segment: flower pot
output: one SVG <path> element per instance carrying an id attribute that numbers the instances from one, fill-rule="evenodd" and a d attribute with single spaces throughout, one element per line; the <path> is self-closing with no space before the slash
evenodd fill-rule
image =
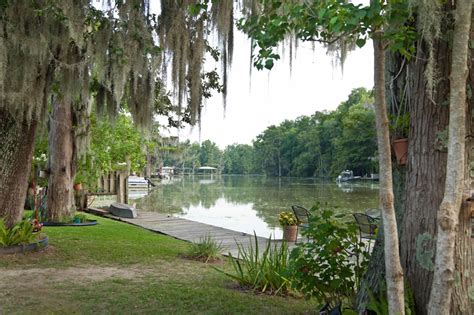
<path id="1" fill-rule="evenodd" d="M 399 165 L 404 165 L 407 163 L 408 143 L 408 139 L 406 138 L 404 139 L 398 139 L 393 141 L 393 146 L 395 153 L 396 158 Z"/>
<path id="2" fill-rule="evenodd" d="M 298 226 L 294 225 L 292 226 L 284 226 L 284 230 L 283 239 L 288 242 L 295 242 L 297 239 Z"/>
<path id="3" fill-rule="evenodd" d="M 73 187 L 75 191 L 79 191 L 82 190 L 82 183 L 75 183 L 73 186 Z"/>

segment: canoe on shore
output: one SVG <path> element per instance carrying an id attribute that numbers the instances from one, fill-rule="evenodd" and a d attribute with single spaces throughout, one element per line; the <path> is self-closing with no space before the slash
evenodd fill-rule
<path id="1" fill-rule="evenodd" d="M 112 203 L 109 208 L 109 212 L 113 215 L 118 217 L 129 218 L 136 218 L 137 216 L 136 210 L 134 207 L 127 204 L 117 203 Z"/>

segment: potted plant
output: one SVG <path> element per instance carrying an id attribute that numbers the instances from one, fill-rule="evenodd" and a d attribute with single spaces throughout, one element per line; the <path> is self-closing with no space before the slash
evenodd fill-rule
<path id="1" fill-rule="evenodd" d="M 408 113 L 399 114 L 394 120 L 394 122 L 391 126 L 393 139 L 392 144 L 398 165 L 404 165 L 407 163 L 408 147 L 408 138 L 410 123 L 410 117 Z"/>
<path id="2" fill-rule="evenodd" d="M 285 241 L 290 242 L 294 242 L 297 240 L 298 222 L 298 221 L 294 214 L 290 212 L 281 212 L 279 215 L 279 222 L 280 224 L 283 228 L 284 232 L 283 237 Z"/>
<path id="3" fill-rule="evenodd" d="M 73 187 L 75 191 L 81 191 L 82 189 L 82 182 L 77 182 L 75 183 L 74 183 Z"/>
<path id="4" fill-rule="evenodd" d="M 85 175 L 80 171 L 78 171 L 76 175 L 74 180 L 74 184 L 73 187 L 75 191 L 81 191 L 82 189 L 82 183 L 86 182 L 85 181 Z"/>

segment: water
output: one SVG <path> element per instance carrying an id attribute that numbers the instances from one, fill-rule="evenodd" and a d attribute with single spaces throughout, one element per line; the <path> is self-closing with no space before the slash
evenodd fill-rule
<path id="1" fill-rule="evenodd" d="M 195 176 L 177 179 L 171 182 L 165 182 L 159 185 L 147 196 L 137 201 L 137 208 L 150 211 L 154 211 L 251 234 L 255 231 L 258 236 L 282 238 L 282 231 L 278 223 L 278 214 L 282 211 L 291 211 L 291 205 L 301 205 L 309 209 L 313 205 L 318 202 L 336 207 L 339 212 L 346 213 L 363 212 L 366 208 L 378 208 L 378 184 L 373 183 L 355 184 L 338 184 L 311 179 L 295 178 L 278 178 L 255 176 Z"/>

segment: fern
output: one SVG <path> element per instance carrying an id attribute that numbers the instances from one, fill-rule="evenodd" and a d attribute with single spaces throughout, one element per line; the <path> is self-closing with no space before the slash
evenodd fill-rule
<path id="1" fill-rule="evenodd" d="M 29 244 L 35 242 L 37 238 L 37 235 L 33 233 L 33 227 L 29 220 L 23 220 L 10 228 L 5 225 L 4 219 L 0 218 L 0 246 L 13 246 L 25 244 Z"/>

